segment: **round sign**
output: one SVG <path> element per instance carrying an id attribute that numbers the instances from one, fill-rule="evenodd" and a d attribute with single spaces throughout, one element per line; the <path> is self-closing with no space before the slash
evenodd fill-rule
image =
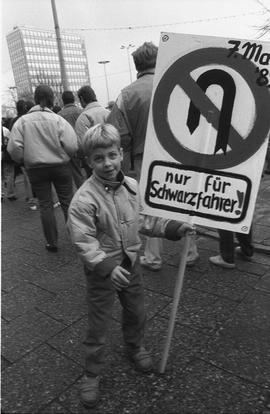
<path id="1" fill-rule="evenodd" d="M 180 58 L 173 63 L 165 73 L 159 82 L 154 93 L 152 108 L 154 128 L 158 139 L 163 148 L 175 159 L 185 165 L 218 169 L 224 169 L 232 167 L 245 161 L 253 155 L 260 147 L 268 134 L 270 126 L 269 104 L 270 102 L 269 88 L 262 86 L 258 86 L 256 82 L 257 76 L 255 64 L 251 61 L 243 58 L 242 54 L 234 53 L 234 59 L 228 57 L 228 49 L 224 48 L 217 48 L 213 47 L 196 50 Z M 194 151 L 182 145 L 172 132 L 169 124 L 167 111 L 171 94 L 178 84 L 184 91 L 203 116 L 207 119 L 211 112 L 212 124 L 217 131 L 218 129 L 220 114 L 219 110 L 190 75 L 193 70 L 211 64 L 222 65 L 230 67 L 238 72 L 243 78 L 249 87 L 254 98 L 256 111 L 254 123 L 247 137 L 243 137 L 230 125 L 228 145 L 232 148 L 226 153 L 205 154 Z"/>

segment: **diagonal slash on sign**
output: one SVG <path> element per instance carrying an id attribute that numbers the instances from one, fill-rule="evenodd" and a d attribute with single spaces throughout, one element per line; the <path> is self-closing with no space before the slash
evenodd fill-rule
<path id="1" fill-rule="evenodd" d="M 202 90 L 189 74 L 184 74 L 180 76 L 180 80 L 179 85 L 185 92 L 190 99 L 195 105 L 206 119 L 210 110 L 213 114 L 212 124 L 216 130 L 218 130 L 220 114 L 219 110 L 216 106 Z M 235 129 L 231 124 L 230 128 L 229 139 L 228 143 L 233 150 L 239 147 L 243 143 L 244 139 Z"/>
<path id="2" fill-rule="evenodd" d="M 153 95 L 152 106 L 153 124 L 157 138 L 164 149 L 177 161 L 187 165 L 191 165 L 202 167 L 206 165 L 210 168 L 219 169 L 224 169 L 232 167 L 245 161 L 253 155 L 260 147 L 267 137 L 270 127 L 270 119 L 268 111 L 270 100 L 270 93 L 269 89 L 263 86 L 259 86 L 256 82 L 255 64 L 251 61 L 244 59 L 242 55 L 235 53 L 237 58 L 232 59 L 228 58 L 228 49 L 224 48 L 209 47 L 211 48 L 198 49 L 181 57 L 172 64 L 164 73 L 156 87 Z M 220 111 L 206 95 L 195 81 L 191 78 L 190 73 L 194 70 L 209 65 L 214 65 L 218 66 L 223 65 L 231 68 L 240 74 L 250 89 L 254 99 L 255 105 L 255 115 L 253 125 L 247 137 L 243 138 L 235 129 L 231 124 L 230 131 L 229 143 L 231 150 L 225 153 L 206 154 L 194 151 L 183 145 L 173 133 L 169 124 L 168 115 L 168 108 L 172 92 L 176 86 L 181 87 L 190 99 L 195 103 L 202 115 L 206 117 L 210 110 L 214 113 L 213 126 L 217 131 L 220 115 Z"/>

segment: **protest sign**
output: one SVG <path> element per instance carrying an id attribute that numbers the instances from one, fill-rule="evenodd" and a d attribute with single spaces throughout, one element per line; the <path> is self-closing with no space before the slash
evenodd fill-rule
<path id="1" fill-rule="evenodd" d="M 266 152 L 270 125 L 270 76 L 269 72 L 270 50 L 270 43 L 236 39 L 169 33 L 161 33 L 145 147 L 140 184 L 143 196 L 144 210 L 146 214 L 176 219 L 201 225 L 245 233 L 249 233 Z"/>
<path id="2" fill-rule="evenodd" d="M 269 72 L 270 50 L 270 43 L 236 39 L 169 33 L 162 33 L 160 42 L 147 130 L 140 185 L 143 196 L 144 213 L 148 214 L 216 228 L 245 233 L 249 233 L 266 152 L 270 126 L 270 76 Z M 163 373 L 165 369 L 183 282 L 190 240 L 186 236 L 176 281 L 167 337 L 159 371 Z"/>

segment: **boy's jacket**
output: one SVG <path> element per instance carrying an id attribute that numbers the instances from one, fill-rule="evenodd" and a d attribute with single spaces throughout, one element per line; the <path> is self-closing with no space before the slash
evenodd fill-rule
<path id="1" fill-rule="evenodd" d="M 165 219 L 143 215 L 140 200 L 139 187 L 137 181 L 120 173 L 120 182 L 112 182 L 103 180 L 94 174 L 81 186 L 74 196 L 69 209 L 69 216 L 67 224 L 73 242 L 81 259 L 88 269 L 94 271 L 102 277 L 107 277 L 116 266 L 121 264 L 126 254 L 130 260 L 134 266 L 141 243 L 139 231 L 149 236 L 164 237 L 174 240 L 180 237 L 175 237 L 176 231 L 182 223 Z"/>

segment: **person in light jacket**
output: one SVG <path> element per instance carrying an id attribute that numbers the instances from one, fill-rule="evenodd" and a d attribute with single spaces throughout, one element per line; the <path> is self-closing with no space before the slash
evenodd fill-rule
<path id="1" fill-rule="evenodd" d="M 8 145 L 8 151 L 13 160 L 25 166 L 34 192 L 38 199 L 40 208 L 41 220 L 46 241 L 46 249 L 51 252 L 57 252 L 57 248 L 58 237 L 56 220 L 53 207 L 52 188 L 53 183 L 66 220 L 69 205 L 73 196 L 72 183 L 72 175 L 68 164 L 70 159 L 76 152 L 78 148 L 77 138 L 73 128 L 67 121 L 52 111 L 54 96 L 53 91 L 48 85 L 39 85 L 36 89 L 34 94 L 35 106 L 31 108 L 27 114 L 22 116 L 17 120 L 12 129 Z"/>

